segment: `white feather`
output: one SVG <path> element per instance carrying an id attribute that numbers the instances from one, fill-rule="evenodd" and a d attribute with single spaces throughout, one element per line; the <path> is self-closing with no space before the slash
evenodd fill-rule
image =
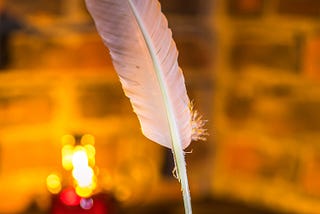
<path id="1" fill-rule="evenodd" d="M 99 33 L 102 37 L 105 44 L 109 49 L 115 69 L 119 76 L 126 96 L 129 97 L 134 110 L 137 115 L 141 125 L 142 131 L 146 137 L 166 147 L 173 148 L 173 136 L 177 138 L 183 149 L 190 145 L 192 134 L 192 116 L 189 108 L 190 102 L 186 91 L 183 74 L 177 63 L 178 52 L 166 19 L 161 12 L 160 5 L 157 0 L 86 0 L 87 6 L 94 20 Z"/>

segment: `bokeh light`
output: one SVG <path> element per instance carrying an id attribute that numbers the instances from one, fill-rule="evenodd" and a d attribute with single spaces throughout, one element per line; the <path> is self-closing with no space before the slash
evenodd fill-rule
<path id="1" fill-rule="evenodd" d="M 91 144 L 88 144 L 84 145 L 84 147 L 86 151 L 88 157 L 89 165 L 93 167 L 95 164 L 95 153 L 96 155 L 95 147 Z"/>
<path id="2" fill-rule="evenodd" d="M 93 191 L 93 190 L 90 186 L 86 187 L 77 186 L 75 190 L 77 195 L 81 197 L 85 197 L 83 198 L 90 197 L 92 195 Z"/>
<path id="3" fill-rule="evenodd" d="M 81 197 L 78 196 L 75 191 L 74 188 L 69 188 L 65 189 L 61 192 L 60 197 L 61 202 L 68 206 L 76 206 L 80 204 Z"/>
<path id="4" fill-rule="evenodd" d="M 77 183 L 80 187 L 87 187 L 91 185 L 93 180 L 94 173 L 91 167 L 85 166 L 84 166 L 80 168 L 74 168 L 72 172 L 72 174 Z"/>
<path id="5" fill-rule="evenodd" d="M 60 177 L 56 174 L 50 174 L 47 178 L 46 180 L 47 186 L 48 191 L 52 193 L 53 194 L 57 194 L 61 191 L 62 185 L 61 186 L 61 181 Z"/>
<path id="6" fill-rule="evenodd" d="M 72 162 L 73 156 L 73 146 L 67 144 L 62 147 L 62 165 L 65 170 L 71 170 L 73 166 Z"/>
<path id="7" fill-rule="evenodd" d="M 93 206 L 93 199 L 91 198 L 83 198 L 80 200 L 80 204 L 81 208 L 86 209 L 84 210 L 88 210 L 92 208 Z"/>
<path id="8" fill-rule="evenodd" d="M 74 150 L 72 157 L 72 162 L 73 168 L 80 168 L 84 167 L 88 165 L 88 157 L 85 149 L 81 146 L 77 146 Z"/>

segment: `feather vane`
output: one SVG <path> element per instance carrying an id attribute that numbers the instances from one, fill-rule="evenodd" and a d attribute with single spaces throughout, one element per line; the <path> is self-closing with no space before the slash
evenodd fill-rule
<path id="1" fill-rule="evenodd" d="M 126 95 L 130 100 L 134 111 L 137 115 L 144 135 L 151 140 L 172 149 L 172 135 L 179 139 L 182 149 L 186 148 L 190 143 L 194 134 L 192 123 L 193 118 L 190 109 L 190 102 L 186 90 L 183 74 L 177 63 L 178 53 L 175 43 L 172 38 L 172 33 L 168 26 L 167 20 L 161 12 L 161 8 L 159 2 L 154 0 L 86 0 L 87 7 L 95 22 L 98 31 L 107 47 L 109 48 L 115 69 L 119 76 L 123 88 Z"/>

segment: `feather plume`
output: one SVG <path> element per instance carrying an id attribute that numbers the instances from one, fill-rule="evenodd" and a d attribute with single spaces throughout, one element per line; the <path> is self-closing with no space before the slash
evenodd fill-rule
<path id="1" fill-rule="evenodd" d="M 126 96 L 129 97 L 134 110 L 139 119 L 143 134 L 148 138 L 168 148 L 172 148 L 172 129 L 176 129 L 180 139 L 183 149 L 190 145 L 192 135 L 192 117 L 190 109 L 190 102 L 186 91 L 183 74 L 177 63 L 178 52 L 175 44 L 172 38 L 172 34 L 165 17 L 161 12 L 159 2 L 152 0 L 86 0 L 87 6 L 94 20 L 99 33 L 102 37 L 105 44 L 109 49 L 115 69 L 119 76 Z"/>

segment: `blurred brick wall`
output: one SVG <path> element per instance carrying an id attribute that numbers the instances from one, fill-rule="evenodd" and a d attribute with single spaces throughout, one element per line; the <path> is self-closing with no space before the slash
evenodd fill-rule
<path id="1" fill-rule="evenodd" d="M 100 170 L 98 184 L 100 189 L 110 191 L 120 200 L 126 200 L 130 203 L 155 200 L 182 199 L 179 184 L 173 177 L 162 177 L 161 172 L 166 156 L 165 149 L 143 137 L 137 119 L 132 110 L 128 99 L 124 96 L 107 51 L 96 32 L 93 24 L 81 0 L 56 1 L 39 0 L 35 1 L 7 0 L 8 11 L 27 25 L 32 27 L 32 32 L 21 31 L 13 33 L 9 44 L 11 58 L 8 68 L 0 71 L 0 186 L 7 187 L 0 195 L 0 199 L 12 202 L 0 205 L 0 213 L 21 210 L 36 198 L 48 199 L 48 193 L 45 187 L 46 176 L 52 172 L 58 172 L 68 181 L 68 174 L 61 169 L 61 137 L 65 134 L 91 134 L 96 137 L 97 165 Z M 211 118 L 212 100 L 212 78 L 211 66 L 213 61 L 212 54 L 212 33 L 209 21 L 210 0 L 197 1 L 195 6 L 193 1 L 171 1 L 162 0 L 163 10 L 168 17 L 179 52 L 179 62 L 185 73 L 189 95 L 195 102 L 196 108 L 207 118 Z M 191 187 L 194 198 L 210 192 L 210 182 L 201 182 L 201 177 L 211 177 L 211 167 L 209 163 L 212 146 L 210 140 L 206 143 L 195 143 L 187 151 L 195 150 L 187 156 Z M 21 196 L 15 201 L 16 194 Z M 148 192 L 148 198 L 144 197 Z"/>
<path id="2" fill-rule="evenodd" d="M 179 50 L 179 61 L 186 77 L 188 92 L 195 105 L 208 121 L 209 139 L 204 143 L 193 143 L 188 150 L 193 152 L 187 155 L 191 191 L 194 198 L 213 193 L 218 196 L 236 198 L 246 202 L 296 213 L 320 213 L 320 174 L 318 170 L 320 163 L 319 133 L 320 129 L 320 71 L 320 2 L 316 0 L 161 0 L 163 10 L 166 14 Z M 96 32 L 80 0 L 61 1 L 35 0 L 8 0 L 9 10 L 40 31 L 30 34 L 23 32 L 14 34 L 10 43 L 12 58 L 9 68 L 0 72 L 0 184 L 6 188 L 3 192 L 15 192 L 10 197 L 21 196 L 18 201 L 0 205 L 0 210 L 26 205 L 35 195 L 45 195 L 44 181 L 47 173 L 60 170 L 60 137 L 67 133 L 91 133 L 97 138 L 97 165 L 101 167 L 103 188 L 110 190 L 109 175 L 113 176 L 117 184 L 112 190 L 121 197 L 124 188 L 128 188 L 133 197 L 129 200 L 143 200 L 146 193 L 150 193 L 150 198 L 160 199 L 171 197 L 180 198 L 179 184 L 173 179 L 169 186 L 161 185 L 160 169 L 165 156 L 162 148 L 146 140 L 141 134 L 137 120 L 127 100 L 123 95 L 106 50 Z M 136 168 L 148 172 L 137 179 L 133 179 Z M 21 177 L 31 177 L 40 178 L 21 182 Z M 132 182 L 121 187 L 122 182 L 131 178 Z M 0 200 L 8 200 L 8 195 L 1 195 Z"/>
<path id="3" fill-rule="evenodd" d="M 193 143 L 187 151 L 194 151 L 187 155 L 191 191 L 194 198 L 210 194 L 222 197 L 231 197 L 250 203 L 295 213 L 320 213 L 320 174 L 318 170 L 320 163 L 319 133 L 320 129 L 320 71 L 320 2 L 316 0 L 161 0 L 163 10 L 166 14 L 179 50 L 179 61 L 186 77 L 188 92 L 195 105 L 208 121 L 209 137 L 208 142 Z M 80 0 L 69 0 L 67 4 L 60 0 L 52 1 L 11 0 L 7 2 L 11 11 L 40 31 L 33 34 L 22 32 L 14 34 L 10 43 L 12 58 L 9 68 L 0 72 L 0 184 L 6 188 L 3 192 L 15 192 L 10 197 L 21 196 L 18 201 L 0 205 L 2 210 L 25 205 L 35 196 L 47 194 L 43 183 L 48 172 L 60 170 L 60 137 L 67 133 L 90 133 L 96 137 L 97 155 L 97 165 L 101 167 L 102 188 L 111 190 L 121 198 L 124 188 L 131 193 L 131 201 L 142 201 L 147 192 L 155 200 L 171 197 L 181 199 L 179 184 L 174 180 L 169 181 L 169 186 L 161 177 L 160 170 L 164 160 L 164 149 L 148 141 L 141 135 L 139 125 L 127 99 L 123 95 L 106 50 L 96 32 Z M 137 178 L 133 174 L 140 169 L 146 173 Z M 35 177 L 39 180 L 26 179 L 21 183 L 21 177 Z M 116 184 L 110 188 L 110 175 Z M 123 186 L 124 180 L 132 181 Z M 8 201 L 8 195 L 0 195 L 4 198 Z"/>
<path id="4" fill-rule="evenodd" d="M 299 213 L 320 213 L 320 184 L 318 168 L 320 161 L 319 157 L 320 127 L 320 92 L 319 71 L 320 55 L 319 49 L 320 33 L 320 1 L 314 0 L 231 0 L 223 1 L 215 1 L 211 21 L 216 33 L 216 63 L 214 67 L 215 90 L 214 95 L 214 121 L 216 145 L 213 178 L 213 191 L 220 195 L 231 195 L 251 203 L 269 206 L 276 209 Z"/>

